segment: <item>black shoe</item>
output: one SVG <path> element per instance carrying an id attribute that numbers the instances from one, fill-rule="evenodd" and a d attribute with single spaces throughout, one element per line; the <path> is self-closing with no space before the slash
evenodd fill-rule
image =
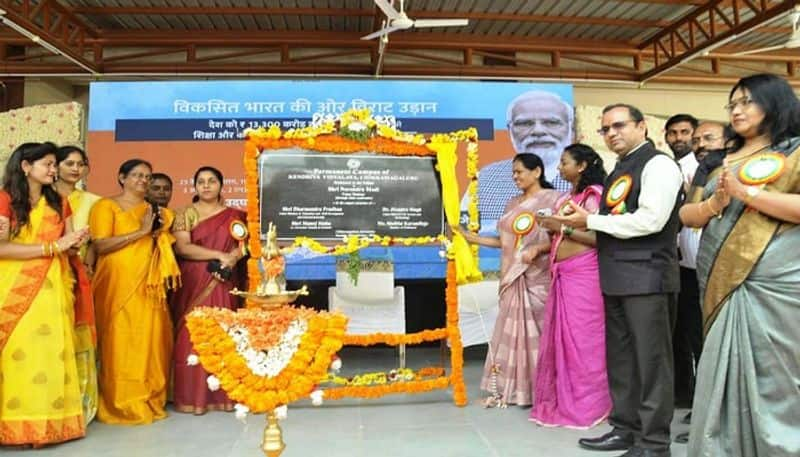
<path id="1" fill-rule="evenodd" d="M 671 457 L 671 453 L 669 449 L 665 450 L 644 449 L 637 446 L 631 447 L 627 452 L 617 457 Z"/>
<path id="2" fill-rule="evenodd" d="M 602 451 L 627 450 L 633 446 L 633 437 L 630 435 L 622 435 L 613 431 L 596 438 L 585 438 L 579 439 L 579 445 L 585 449 Z"/>
<path id="3" fill-rule="evenodd" d="M 671 452 L 669 449 L 663 450 L 646 449 L 642 449 L 640 454 L 637 456 L 644 457 L 671 457 Z"/>
<path id="4" fill-rule="evenodd" d="M 681 423 L 684 424 L 690 424 L 692 415 L 691 411 L 690 411 L 681 419 Z"/>
<path id="5" fill-rule="evenodd" d="M 633 446 L 624 453 L 616 457 L 641 457 L 643 450 L 643 449 L 636 446 Z"/>
<path id="6" fill-rule="evenodd" d="M 675 442 L 685 444 L 683 443 L 688 443 L 689 439 L 689 432 L 685 432 L 677 435 L 674 440 Z"/>

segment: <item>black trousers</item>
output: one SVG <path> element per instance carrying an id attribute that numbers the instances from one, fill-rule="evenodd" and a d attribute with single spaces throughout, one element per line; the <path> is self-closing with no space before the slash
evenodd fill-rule
<path id="1" fill-rule="evenodd" d="M 696 270 L 680 267 L 681 289 L 679 293 L 675 328 L 673 334 L 673 350 L 675 369 L 675 397 L 677 406 L 691 407 L 694 390 L 696 369 L 702 350 L 703 341 L 702 318 L 702 309 L 699 294 L 698 282 Z"/>
<path id="2" fill-rule="evenodd" d="M 613 406 L 609 419 L 616 432 L 626 435 L 632 435 L 637 446 L 658 450 L 667 450 L 670 444 L 670 426 L 674 409 L 674 373 L 673 368 L 672 333 L 676 302 L 676 294 L 654 294 L 630 296 L 605 296 L 607 361 L 608 376 Z"/>

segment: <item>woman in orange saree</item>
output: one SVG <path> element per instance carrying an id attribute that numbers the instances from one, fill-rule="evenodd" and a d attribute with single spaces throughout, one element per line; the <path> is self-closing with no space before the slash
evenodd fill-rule
<path id="1" fill-rule="evenodd" d="M 212 392 L 208 389 L 206 381 L 208 374 L 200 365 L 190 365 L 187 361 L 188 356 L 194 352 L 186 325 L 186 315 L 198 306 L 210 306 L 235 309 L 241 305 L 241 299 L 229 293 L 235 287 L 246 290 L 244 262 L 238 262 L 244 255 L 228 229 L 234 221 L 245 222 L 245 213 L 239 210 L 225 207 L 221 195 L 221 188 L 224 180 L 220 171 L 211 167 L 202 167 L 193 175 L 196 194 L 191 205 L 177 212 L 173 232 L 177 240 L 175 246 L 176 251 L 181 258 L 179 262 L 183 286 L 170 298 L 176 335 L 174 354 L 174 388 L 173 403 L 176 411 L 200 415 L 209 410 L 232 411 L 235 403 L 221 390 Z M 214 261 L 230 271 L 230 278 L 208 272 L 208 264 Z"/>
<path id="2" fill-rule="evenodd" d="M 75 350 L 85 423 L 91 422 L 96 415 L 98 399 L 95 315 L 91 295 L 91 284 L 87 276 L 78 283 L 87 299 L 84 307 L 75 309 Z M 58 179 L 54 186 L 61 196 L 67 200 L 72 213 L 72 226 L 74 230 L 80 230 L 88 227 L 89 214 L 92 207 L 101 197 L 81 189 L 77 186 L 78 182 L 85 177 L 88 171 L 88 158 L 83 150 L 75 146 L 62 146 L 56 151 L 57 173 Z M 73 260 L 82 262 L 88 271 L 93 271 L 95 260 L 95 250 L 87 245 L 81 248 L 79 255 Z M 77 267 L 76 271 L 85 271 L 81 268 Z"/>
<path id="3" fill-rule="evenodd" d="M 76 297 L 72 287 L 75 282 L 68 259 L 88 238 L 86 231 L 72 231 L 69 206 L 51 187 L 56 175 L 56 146 L 51 143 L 26 143 L 15 150 L 6 167 L 0 199 L 0 322 L 0 445 L 32 445 L 36 447 L 83 437 L 85 432 L 74 347 L 74 307 Z"/>
<path id="4" fill-rule="evenodd" d="M 176 285 L 180 275 L 171 246 L 174 240 L 169 231 L 174 215 L 165 208 L 154 209 L 144 199 L 152 170 L 150 163 L 132 158 L 121 165 L 118 177 L 123 192 L 115 197 L 100 199 L 90 212 L 90 228 L 98 258 L 93 281 L 93 290 L 96 312 L 100 366 L 99 378 L 100 398 L 97 417 L 102 422 L 114 424 L 146 424 L 167 416 L 165 409 L 172 347 L 172 328 L 166 302 L 166 288 Z"/>

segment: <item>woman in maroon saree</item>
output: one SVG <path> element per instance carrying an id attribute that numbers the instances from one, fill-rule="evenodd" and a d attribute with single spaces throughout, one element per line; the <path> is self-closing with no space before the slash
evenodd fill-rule
<path id="1" fill-rule="evenodd" d="M 237 241 L 231 236 L 229 228 L 233 221 L 245 221 L 245 212 L 223 206 L 221 195 L 223 177 L 220 171 L 211 167 L 202 167 L 195 173 L 194 180 L 196 194 L 191 205 L 177 212 L 173 230 L 176 239 L 175 248 L 178 255 L 183 284 L 171 297 L 171 308 L 176 338 L 174 349 L 174 388 L 173 401 L 175 411 L 200 415 L 209 410 L 232 411 L 234 404 L 221 389 L 212 393 L 207 387 L 206 380 L 208 373 L 199 365 L 190 366 L 187 362 L 188 356 L 194 352 L 185 323 L 186 316 L 194 307 L 209 306 L 234 309 L 240 306 L 240 299 L 228 293 L 235 287 L 245 289 L 244 281 L 246 277 L 244 262 L 239 262 L 243 255 Z M 209 272 L 209 262 L 219 262 L 219 266 L 230 269 L 232 275 L 225 280 L 224 275 Z"/>

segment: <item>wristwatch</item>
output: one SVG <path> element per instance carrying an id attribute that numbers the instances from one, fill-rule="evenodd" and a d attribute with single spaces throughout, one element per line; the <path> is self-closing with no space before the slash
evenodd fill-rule
<path id="1" fill-rule="evenodd" d="M 761 186 L 746 186 L 745 192 L 744 203 L 749 206 L 751 202 L 761 191 Z"/>

